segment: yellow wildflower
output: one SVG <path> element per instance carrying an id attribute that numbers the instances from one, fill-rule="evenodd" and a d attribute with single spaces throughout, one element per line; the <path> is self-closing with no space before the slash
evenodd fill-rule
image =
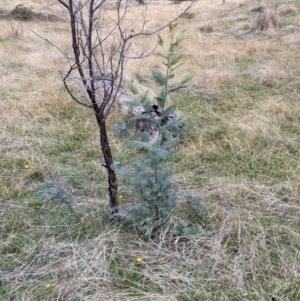
<path id="1" fill-rule="evenodd" d="M 138 257 L 136 259 L 136 263 L 139 264 L 143 262 L 142 258 Z"/>
<path id="2" fill-rule="evenodd" d="M 121 195 L 120 194 L 119 199 L 122 199 L 124 197 Z"/>
<path id="3" fill-rule="evenodd" d="M 54 288 L 54 284 L 46 284 L 45 288 L 46 287 L 48 289 L 52 288 L 53 286 Z"/>
<path id="4" fill-rule="evenodd" d="M 29 165 L 27 164 L 23 167 L 26 169 L 30 168 L 29 167 Z"/>

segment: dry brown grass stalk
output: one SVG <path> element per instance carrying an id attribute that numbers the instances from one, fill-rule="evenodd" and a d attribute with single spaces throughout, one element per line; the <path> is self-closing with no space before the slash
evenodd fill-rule
<path id="1" fill-rule="evenodd" d="M 279 19 L 278 14 L 275 8 L 268 7 L 264 7 L 261 12 L 259 12 L 252 26 L 252 31 L 259 31 L 270 30 L 275 29 L 279 27 Z"/>

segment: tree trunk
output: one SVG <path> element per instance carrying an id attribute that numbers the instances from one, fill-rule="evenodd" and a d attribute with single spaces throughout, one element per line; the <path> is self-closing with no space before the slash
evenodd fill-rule
<path id="1" fill-rule="evenodd" d="M 96 114 L 95 113 L 98 124 L 100 131 L 100 142 L 103 156 L 105 161 L 105 166 L 103 163 L 103 166 L 107 168 L 108 180 L 109 187 L 108 188 L 109 196 L 110 208 L 112 209 L 112 213 L 116 213 L 118 209 L 117 189 L 118 187 L 117 179 L 115 171 L 110 167 L 114 164 L 112 155 L 107 135 L 106 124 L 104 118 L 100 118 L 102 117 Z"/>

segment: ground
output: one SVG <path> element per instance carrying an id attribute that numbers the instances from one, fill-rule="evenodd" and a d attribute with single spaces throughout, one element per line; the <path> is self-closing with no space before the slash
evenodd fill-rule
<path id="1" fill-rule="evenodd" d="M 222 5 L 221 0 L 204 0 L 199 2 L 179 19 L 178 30 L 185 30 L 190 37 L 182 46 L 185 64 L 178 72 L 179 77 L 191 71 L 196 74 L 189 88 L 169 100 L 178 105 L 178 112 L 186 121 L 188 130 L 175 152 L 175 180 L 184 189 L 192 189 L 201 197 L 207 208 L 204 232 L 196 236 L 169 238 L 163 230 L 158 237 L 146 241 L 109 220 L 105 169 L 101 165 L 102 161 L 97 129 L 92 113 L 72 101 L 62 86 L 60 72 L 67 69 L 67 62 L 61 52 L 34 33 L 37 33 L 67 53 L 71 50 L 69 30 L 62 20 L 33 20 L 25 21 L 4 17 L 0 17 L 0 108 L 1 112 L 0 139 L 0 293 L 4 301 L 89 300 L 177 300 L 181 301 L 212 300 L 300 300 L 300 175 L 300 123 L 299 91 L 300 87 L 300 1 L 273 1 L 269 3 L 278 21 L 278 27 L 260 31 L 257 26 L 259 12 L 252 11 L 257 7 L 257 1 L 234 0 Z M 151 79 L 151 69 L 161 67 L 160 58 L 151 56 L 142 61 L 135 61 L 127 63 L 125 81 L 134 79 L 137 84 L 148 88 L 150 97 L 156 92 Z M 74 209 L 80 217 L 81 225 L 66 205 L 55 203 L 46 203 L 40 198 L 41 183 L 52 176 L 70 192 Z M 149 29 L 158 27 L 164 19 L 175 17 L 185 4 L 149 2 Z M 109 130 L 109 136 L 116 161 L 135 156 L 124 149 L 123 144 L 114 132 Z M 33 11 L 46 14 L 58 13 L 58 7 L 46 1 L 26 1 L 25 6 Z M 5 16 L 20 3 L 14 0 L 1 0 L 0 15 Z M 129 19 L 139 15 L 143 7 L 132 3 L 129 12 Z M 122 116 L 117 106 L 109 121 L 109 129 Z M 130 190 L 120 186 L 124 206 L 130 202 Z M 137 265 L 136 258 L 141 258 L 142 262 Z M 161 34 L 167 39 L 167 31 Z"/>

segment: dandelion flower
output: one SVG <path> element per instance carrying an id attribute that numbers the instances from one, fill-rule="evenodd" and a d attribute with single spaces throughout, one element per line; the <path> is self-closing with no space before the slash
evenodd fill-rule
<path id="1" fill-rule="evenodd" d="M 30 168 L 29 167 L 29 165 L 27 164 L 23 167 L 26 169 Z"/>
<path id="2" fill-rule="evenodd" d="M 54 284 L 46 284 L 45 288 L 46 287 L 48 289 L 52 288 L 53 286 L 54 288 Z"/>
<path id="3" fill-rule="evenodd" d="M 139 264 L 143 262 L 142 258 L 138 257 L 136 259 L 136 263 Z"/>
<path id="4" fill-rule="evenodd" d="M 124 197 L 121 195 L 120 194 L 119 199 L 122 199 Z"/>

